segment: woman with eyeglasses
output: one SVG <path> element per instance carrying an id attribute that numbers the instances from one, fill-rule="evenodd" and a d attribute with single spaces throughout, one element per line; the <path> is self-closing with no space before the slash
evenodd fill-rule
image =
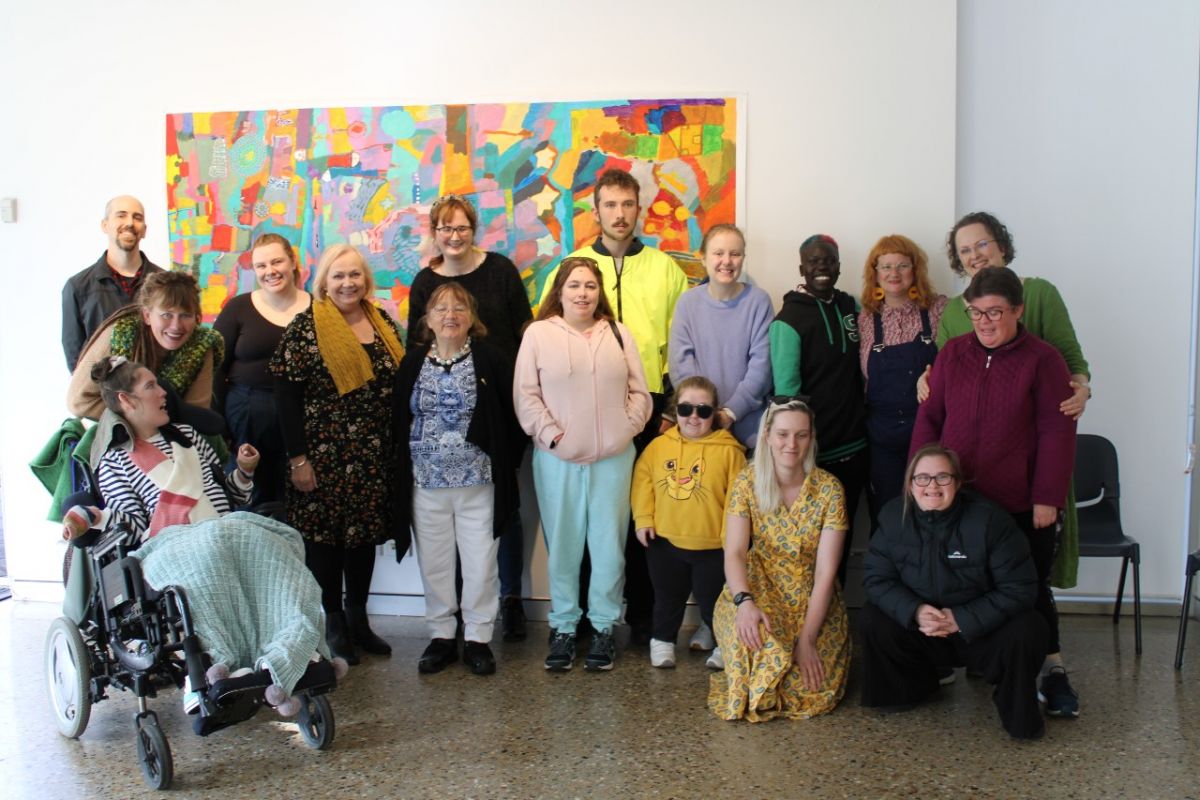
<path id="1" fill-rule="evenodd" d="M 579 603 L 581 565 L 585 546 L 591 561 L 587 616 L 594 631 L 584 667 L 590 671 L 610 671 L 616 654 L 613 627 L 621 617 L 626 541 L 630 509 L 630 485 L 635 456 L 634 437 L 642 431 L 651 415 L 651 400 L 636 343 L 628 328 L 616 321 L 603 288 L 603 276 L 596 260 L 585 257 L 568 257 L 562 261 L 535 321 L 526 332 L 517 359 L 513 391 L 518 421 L 534 441 L 533 474 L 546 546 L 551 599 L 549 619 L 552 630 L 549 653 L 543 666 L 550 671 L 571 670 L 576 656 L 576 631 L 582 615 Z"/>
<path id="2" fill-rule="evenodd" d="M 479 219 L 475 207 L 462 196 L 451 194 L 438 199 L 430 209 L 430 228 L 437 252 L 426 269 L 422 269 L 414 279 L 410 289 L 408 312 L 408 337 L 414 342 L 421 339 L 420 322 L 426 316 L 429 298 L 437 288 L 451 281 L 456 282 L 474 298 L 479 322 L 487 330 L 489 343 L 507 357 L 510 363 L 515 362 L 523 331 L 532 318 L 530 303 L 518 269 L 510 259 L 499 253 L 480 249 L 475 243 Z M 505 641 L 519 641 L 525 639 L 525 615 L 521 600 L 524 565 L 524 538 L 520 516 L 514 511 L 510 519 L 504 520 L 504 535 L 500 538 L 498 555 L 502 620 L 502 636 Z M 524 443 L 514 462 L 518 467 L 525 447 Z"/>
<path id="3" fill-rule="evenodd" d="M 1057 349 L 1028 332 L 1020 322 L 1024 309 L 1021 280 L 1004 266 L 978 270 L 963 295 L 974 333 L 950 339 L 939 353 L 930 376 L 930 396 L 920 407 L 912 439 L 912 453 L 935 441 L 959 453 L 963 479 L 974 490 L 1011 513 L 1028 540 L 1039 584 L 1035 607 L 1047 624 L 1049 639 L 1041 691 L 1046 698 L 1046 713 L 1057 716 L 1077 716 L 1078 698 L 1068 682 L 1060 652 L 1058 618 L 1049 584 L 1057 543 L 1059 514 L 1066 505 L 1074 460 L 1076 421 L 1061 412 L 1061 404 L 1071 396 L 1067 366 Z"/>
<path id="4" fill-rule="evenodd" d="M 713 382 L 723 401 L 716 418 L 716 427 L 728 429 L 746 447 L 753 447 L 759 421 L 772 387 L 768 329 L 775 314 L 769 295 L 761 289 L 741 281 L 745 256 L 745 238 L 735 225 L 719 224 L 711 227 L 704 235 L 700 249 L 708 281 L 681 294 L 676 304 L 671 324 L 669 343 L 669 374 L 675 383 L 692 376 L 704 376 Z"/>
<path id="5" fill-rule="evenodd" d="M 725 562 L 726 588 L 717 600 L 712 624 L 724 661 L 724 671 L 711 677 L 708 706 L 719 718 L 757 722 L 778 718 L 803 719 L 832 711 L 845 693 L 851 651 L 848 619 L 836 577 L 848 525 L 842 486 L 832 474 L 815 466 L 816 434 L 812 409 L 796 398 L 774 397 L 761 420 L 754 461 L 739 473 L 733 484 L 726 507 Z"/>
<path id="6" fill-rule="evenodd" d="M 145 365 L 166 389 L 187 404 L 207 409 L 212 405 L 215 365 L 220 364 L 224 355 L 224 340 L 215 330 L 199 324 L 200 294 L 197 280 L 188 273 L 169 271 L 146 275 L 133 304 L 121 309 L 108 318 L 86 343 L 72 375 L 68 390 L 67 404 L 71 414 L 97 420 L 105 408 L 98 386 L 90 377 L 94 364 L 113 356 L 122 356 Z"/>
<path id="7" fill-rule="evenodd" d="M 1038 586 L 1027 540 L 1003 509 L 963 487 L 962 471 L 955 451 L 936 444 L 920 447 L 906 470 L 904 496 L 886 503 L 864 561 L 866 601 L 859 620 L 863 639 L 863 706 L 903 709 L 927 699 L 939 689 L 943 673 L 964 665 L 994 685 L 993 699 L 1006 732 L 1018 739 L 1039 738 L 1045 730 L 1035 686 L 1047 643 L 1046 620 L 1033 609 Z"/>
<path id="8" fill-rule="evenodd" d="M 463 660 L 474 675 L 493 674 L 497 664 L 489 645 L 499 609 L 497 543 L 520 500 L 515 473 L 525 437 L 516 422 L 512 404 L 512 361 L 489 343 L 486 326 L 478 319 L 474 297 L 454 280 L 437 287 L 430 296 L 420 342 L 413 341 L 399 368 L 395 398 L 397 467 L 398 527 L 414 529 L 431 641 L 417 664 L 420 673 L 437 673 L 458 659 L 455 613 L 461 610 L 464 627 Z M 461 604 L 456 586 L 456 559 L 461 562 L 462 582 Z"/>
<path id="9" fill-rule="evenodd" d="M 866 381 L 866 421 L 870 458 L 868 493 L 872 528 L 884 503 L 902 493 L 910 440 L 918 406 L 915 382 L 936 358 L 935 334 L 948 299 L 935 291 L 930 283 L 925 252 L 909 238 L 894 234 L 881 238 L 870 251 L 863 268 L 861 306 L 858 320 L 860 365 Z"/>

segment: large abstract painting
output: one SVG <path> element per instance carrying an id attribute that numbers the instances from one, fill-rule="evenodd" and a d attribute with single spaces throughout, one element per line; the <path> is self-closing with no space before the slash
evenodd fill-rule
<path id="1" fill-rule="evenodd" d="M 189 270 L 201 281 L 204 318 L 211 320 L 230 297 L 255 286 L 247 249 L 260 233 L 279 232 L 295 244 L 307 281 L 324 247 L 344 241 L 360 249 L 377 278 L 377 300 L 401 322 L 406 318 L 408 286 L 434 253 L 427 210 L 438 197 L 452 192 L 469 198 L 479 210 L 478 246 L 508 255 L 518 265 L 530 297 L 535 299 L 548 272 L 571 251 L 599 234 L 592 212 L 592 188 L 599 174 L 611 166 L 630 170 L 642 184 L 643 240 L 672 254 L 695 280 L 702 275 L 696 256 L 703 231 L 712 224 L 736 220 L 738 149 L 736 98 L 444 105 L 176 113 L 167 116 L 167 182 L 171 258 L 175 268 Z"/>

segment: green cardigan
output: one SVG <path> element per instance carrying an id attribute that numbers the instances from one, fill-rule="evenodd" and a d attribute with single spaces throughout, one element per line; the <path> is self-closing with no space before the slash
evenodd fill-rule
<path id="1" fill-rule="evenodd" d="M 1066 306 L 1057 288 L 1045 279 L 1032 277 L 1023 279 L 1024 305 L 1023 323 L 1029 332 L 1052 345 L 1063 357 L 1072 375 L 1079 374 L 1090 376 L 1088 363 L 1084 357 Z M 1072 588 L 1077 584 L 1078 561 L 1078 522 L 1073 484 L 1069 492 L 1063 516 L 1063 527 L 1059 547 L 1051 573 L 1051 583 L 1057 588 Z M 960 294 L 949 301 L 940 319 L 937 336 L 937 345 L 940 350 L 948 339 L 973 331 L 973 327 L 966 313 L 966 303 Z"/>

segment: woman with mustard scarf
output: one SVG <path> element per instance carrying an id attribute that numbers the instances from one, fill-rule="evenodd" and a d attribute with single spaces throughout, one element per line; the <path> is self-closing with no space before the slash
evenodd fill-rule
<path id="1" fill-rule="evenodd" d="M 285 489 L 288 522 L 304 536 L 307 562 L 322 590 L 322 601 L 327 617 L 327 639 L 331 652 L 357 664 L 356 646 L 376 655 L 389 655 L 392 647 L 370 629 L 365 610 L 374 566 L 376 546 L 394 536 L 391 494 L 393 490 L 391 408 L 395 373 L 404 352 L 394 320 L 368 300 L 375 290 L 373 276 L 361 254 L 351 245 L 337 244 L 323 251 L 313 282 L 313 304 L 290 322 L 269 366 L 275 378 L 275 395 L 289 460 L 290 480 Z M 402 553 L 408 549 L 407 532 L 397 545 Z"/>

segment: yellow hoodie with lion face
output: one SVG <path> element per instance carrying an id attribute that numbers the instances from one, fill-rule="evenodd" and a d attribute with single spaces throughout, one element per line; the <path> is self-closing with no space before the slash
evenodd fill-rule
<path id="1" fill-rule="evenodd" d="M 657 535 L 665 538 L 678 548 L 689 550 L 721 549 L 724 512 L 727 494 L 734 479 L 746 462 L 742 445 L 726 430 L 714 430 L 700 439 L 688 439 L 681 434 L 676 426 L 650 443 L 636 463 L 632 479 L 630 500 L 636 528 L 654 527 Z"/>

